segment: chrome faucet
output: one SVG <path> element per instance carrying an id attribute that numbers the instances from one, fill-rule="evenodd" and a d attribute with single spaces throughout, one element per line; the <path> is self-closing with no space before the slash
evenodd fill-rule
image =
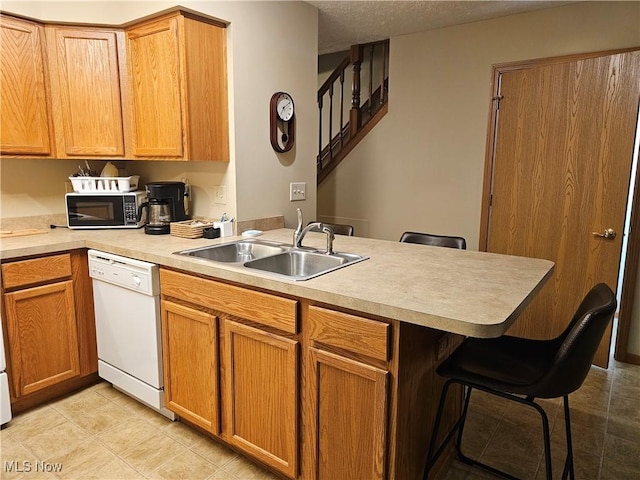
<path id="1" fill-rule="evenodd" d="M 327 247 L 325 253 L 330 255 L 334 254 L 333 247 L 333 242 L 335 238 L 333 230 L 329 227 L 320 222 L 313 222 L 303 228 L 303 219 L 301 210 L 298 207 L 297 212 L 298 225 L 293 235 L 293 248 L 302 248 L 302 241 L 308 232 L 312 229 L 317 228 L 327 235 Z"/>

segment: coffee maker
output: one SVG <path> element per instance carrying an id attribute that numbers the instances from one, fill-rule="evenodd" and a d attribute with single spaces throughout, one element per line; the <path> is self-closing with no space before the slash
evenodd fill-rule
<path id="1" fill-rule="evenodd" d="M 182 182 L 165 181 L 163 182 L 157 182 L 147 183 L 145 187 L 148 201 L 140 205 L 138 212 L 138 222 L 142 217 L 142 212 L 143 208 L 147 209 L 147 214 L 145 227 L 145 233 L 155 235 L 170 233 L 170 222 L 182 221 L 188 219 L 185 208 L 186 185 Z"/>

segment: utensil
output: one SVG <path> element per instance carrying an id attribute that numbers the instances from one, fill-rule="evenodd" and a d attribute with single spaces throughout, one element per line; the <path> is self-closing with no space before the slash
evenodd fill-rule
<path id="1" fill-rule="evenodd" d="M 88 161 L 88 160 L 85 159 L 85 165 L 87 169 L 87 175 L 90 176 L 98 176 L 97 172 L 92 169 Z"/>

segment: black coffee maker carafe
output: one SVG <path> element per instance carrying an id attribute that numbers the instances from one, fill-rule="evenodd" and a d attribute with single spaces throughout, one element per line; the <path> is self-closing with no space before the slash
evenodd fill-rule
<path id="1" fill-rule="evenodd" d="M 185 195 L 186 187 L 184 182 L 176 182 L 166 181 L 164 182 L 154 182 L 146 184 L 147 202 L 141 204 L 138 210 L 138 222 L 142 217 L 142 209 L 147 208 L 146 216 L 145 233 L 157 235 L 170 233 L 170 222 L 188 220 L 185 210 Z"/>

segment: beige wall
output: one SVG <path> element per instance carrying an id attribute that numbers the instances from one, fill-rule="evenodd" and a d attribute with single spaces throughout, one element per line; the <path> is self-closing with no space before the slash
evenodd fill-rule
<path id="1" fill-rule="evenodd" d="M 498 63 L 640 45 L 640 2 L 586 2 L 542 11 L 391 38 L 389 112 L 365 139 L 318 189 L 318 213 L 320 217 L 350 220 L 354 224 L 368 224 L 368 236 L 397 241 L 403 231 L 413 230 L 465 236 L 471 249 L 477 249 L 479 233 L 485 146 L 492 65 Z"/>
<path id="2" fill-rule="evenodd" d="M 194 214 L 201 216 L 217 216 L 224 212 L 241 220 L 284 214 L 288 225 L 295 223 L 295 207 L 301 207 L 308 219 L 315 216 L 316 197 L 315 162 L 317 120 L 316 107 L 317 55 L 317 9 L 303 2 L 245 2 L 191 1 L 169 2 L 150 1 L 106 2 L 48 2 L 2 1 L 2 10 L 51 21 L 121 24 L 172 7 L 178 4 L 231 22 L 227 31 L 229 72 L 231 162 L 227 164 L 200 162 L 149 162 L 119 161 L 114 163 L 128 173 L 141 175 L 141 182 L 187 178 L 192 185 Z M 61 160 L 17 160 L 3 159 L 0 171 L 0 216 L 4 218 L 64 212 L 64 180 L 77 170 L 77 161 Z M 271 94 L 280 90 L 291 92 L 296 106 L 296 145 L 293 151 L 286 154 L 275 154 L 270 145 L 268 108 Z M 289 182 L 307 182 L 307 201 L 289 203 Z M 225 206 L 213 204 L 214 186 L 226 185 L 228 202 Z M 105 162 L 96 162 L 97 169 Z"/>

